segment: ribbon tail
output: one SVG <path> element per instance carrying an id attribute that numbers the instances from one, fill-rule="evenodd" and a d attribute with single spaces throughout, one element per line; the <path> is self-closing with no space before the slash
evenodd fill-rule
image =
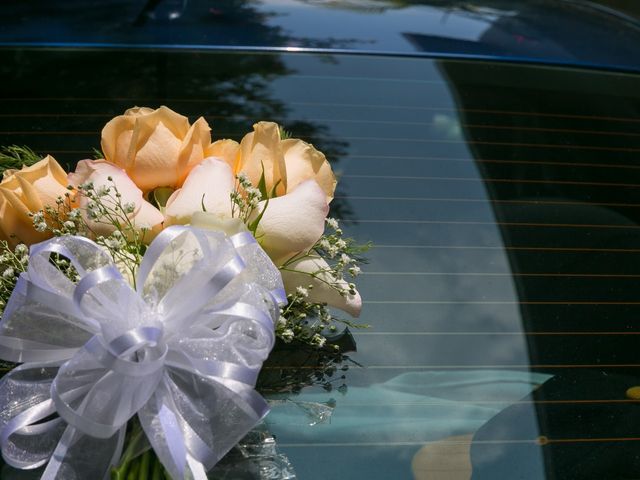
<path id="1" fill-rule="evenodd" d="M 182 414 L 176 404 L 167 384 L 163 381 L 163 386 L 139 414 L 140 422 L 150 442 L 160 461 L 173 478 L 180 479 L 189 478 L 193 480 L 207 480 L 206 470 L 212 468 L 219 457 L 191 426 Z"/>
<path id="2" fill-rule="evenodd" d="M 187 463 L 189 467 L 194 480 L 207 480 L 207 475 L 203 464 L 195 459 L 189 454 L 187 454 Z"/>
<path id="3" fill-rule="evenodd" d="M 111 467 L 116 464 L 122 453 L 125 438 L 126 428 L 121 429 L 109 439 L 99 439 L 84 434 L 70 425 L 64 432 L 45 470 L 42 475 L 41 480 L 52 480 L 68 478 L 74 478 L 83 479 L 96 478 L 105 480 L 109 478 Z"/>
<path id="4" fill-rule="evenodd" d="M 172 478 L 183 479 L 185 474 L 187 452 L 182 432 L 179 425 L 178 420 L 174 412 L 174 405 L 165 387 L 163 381 L 156 392 L 138 414 L 139 420 L 147 438 L 160 461 Z"/>

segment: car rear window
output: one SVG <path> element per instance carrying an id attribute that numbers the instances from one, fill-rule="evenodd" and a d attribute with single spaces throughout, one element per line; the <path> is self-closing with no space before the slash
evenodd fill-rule
<path id="1" fill-rule="evenodd" d="M 531 458 L 520 478 L 552 478 L 569 461 L 606 447 L 612 453 L 639 440 L 638 429 L 628 426 L 637 406 L 626 391 L 638 379 L 640 288 L 640 84 L 637 75 L 555 67 L 387 56 L 98 49 L 0 48 L 0 145 L 27 145 L 71 168 L 80 159 L 92 157 L 103 124 L 129 107 L 166 105 L 194 120 L 202 114 L 213 128 L 212 137 L 240 139 L 259 120 L 275 120 L 294 136 L 312 143 L 326 154 L 341 181 L 332 209 L 347 235 L 374 244 L 358 286 L 365 303 L 361 320 L 371 328 L 352 330 L 359 350 L 350 357 L 358 363 L 336 376 L 333 390 L 309 386 L 293 400 L 336 404 L 331 422 L 313 426 L 303 417 L 276 412 L 269 425 L 300 478 L 464 478 L 472 469 L 493 468 L 500 458 Z M 508 407 L 519 404 L 532 427 L 519 429 L 508 421 L 502 435 L 478 434 L 478 428 L 499 422 Z M 473 449 L 484 444 L 501 447 L 474 458 Z M 608 458 L 610 472 L 630 462 Z M 589 422 L 581 422 L 583 404 L 589 404 Z M 556 382 L 547 396 L 542 393 L 550 380 Z"/>

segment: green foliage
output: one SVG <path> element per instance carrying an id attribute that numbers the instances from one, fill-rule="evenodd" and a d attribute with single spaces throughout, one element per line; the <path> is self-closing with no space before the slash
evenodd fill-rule
<path id="1" fill-rule="evenodd" d="M 150 203 L 162 211 L 166 206 L 168 200 L 171 196 L 174 193 L 175 189 L 170 187 L 157 187 L 149 193 L 149 199 Z M 203 197 L 203 203 L 204 201 L 204 195 Z"/>
<path id="2" fill-rule="evenodd" d="M 26 146 L 10 145 L 12 146 L 2 147 L 0 149 L 0 173 L 4 173 L 8 169 L 19 169 L 26 165 L 27 166 L 32 165 L 41 160 L 41 157 L 28 147 Z"/>
<path id="3" fill-rule="evenodd" d="M 23 244 L 19 244 L 13 248 L 6 240 L 0 240 L 0 314 L 2 313 L 15 286 L 19 276 L 22 272 L 26 271 L 29 259 L 28 254 L 28 248 Z"/>
<path id="4" fill-rule="evenodd" d="M 280 136 L 281 140 L 285 140 L 291 138 L 292 138 L 292 133 L 289 131 L 285 130 L 283 126 L 279 126 Z"/>
<path id="5" fill-rule="evenodd" d="M 97 148 L 92 148 L 93 158 L 96 160 L 105 158 L 104 154 L 101 150 Z"/>

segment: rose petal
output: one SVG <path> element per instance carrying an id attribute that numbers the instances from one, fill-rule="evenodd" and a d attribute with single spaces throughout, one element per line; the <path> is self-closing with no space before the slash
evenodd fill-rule
<path id="1" fill-rule="evenodd" d="M 2 234 L 0 238 L 6 240 L 12 247 L 21 242 L 30 245 L 44 240 L 51 236 L 49 232 L 38 232 L 34 229 L 32 219 L 28 215 L 28 211 L 22 208 L 18 209 L 14 208 L 14 203 L 7 198 L 12 195 L 12 192 L 0 187 L 0 230 Z M 14 202 L 22 203 L 15 198 L 13 198 Z"/>
<path id="2" fill-rule="evenodd" d="M 178 185 L 182 185 L 186 177 L 193 167 L 200 163 L 205 157 L 204 153 L 211 143 L 211 129 L 205 119 L 200 117 L 190 128 L 182 142 L 178 159 Z"/>
<path id="3" fill-rule="evenodd" d="M 327 201 L 332 201 L 337 181 L 329 163 L 323 153 L 315 149 L 312 145 L 297 139 L 287 139 L 281 142 L 286 166 L 287 178 L 287 189 L 292 190 L 303 181 L 309 179 L 314 179 L 326 193 Z"/>
<path id="4" fill-rule="evenodd" d="M 264 171 L 267 191 L 271 191 L 274 185 L 279 182 L 278 189 L 279 194 L 284 194 L 287 184 L 286 169 L 282 152 L 279 127 L 275 122 L 259 122 L 253 125 L 254 132 L 245 135 L 240 144 L 240 155 L 238 171 L 245 172 L 253 185 L 257 186 Z"/>
<path id="5" fill-rule="evenodd" d="M 231 218 L 225 217 L 209 212 L 200 211 L 193 214 L 190 221 L 190 225 L 196 227 L 208 230 L 220 231 L 223 232 L 230 237 L 238 233 L 249 231 L 241 219 L 236 217 Z"/>
<path id="6" fill-rule="evenodd" d="M 112 163 L 119 164 L 123 166 L 126 159 L 130 143 L 131 135 L 135 122 L 134 116 L 129 115 L 120 115 L 109 121 L 103 128 L 101 135 L 101 147 L 106 159 Z M 125 132 L 128 132 L 127 138 L 122 137 Z"/>
<path id="7" fill-rule="evenodd" d="M 342 296 L 339 289 L 348 290 L 348 283 L 343 280 L 338 280 L 328 271 L 330 268 L 326 261 L 317 255 L 311 255 L 290 264 L 281 271 L 285 289 L 289 293 L 294 293 L 298 286 L 306 287 L 310 285 L 308 301 L 315 303 L 325 303 L 331 306 L 342 310 L 354 317 L 359 317 L 362 305 L 360 294 L 356 291 L 355 295 L 346 294 Z"/>
<path id="8" fill-rule="evenodd" d="M 187 117 L 181 115 L 165 106 L 163 106 L 153 111 L 148 111 L 151 109 L 139 109 L 134 116 L 136 122 L 136 126 L 141 129 L 142 135 L 137 139 L 145 144 L 148 139 L 149 134 L 153 132 L 156 126 L 161 123 L 167 127 L 175 138 L 184 138 L 188 132 L 190 127 Z M 132 115 L 132 109 L 126 111 L 124 115 Z"/>
<path id="9" fill-rule="evenodd" d="M 207 158 L 194 168 L 187 177 L 181 189 L 175 191 L 168 200 L 165 211 L 166 225 L 188 223 L 195 212 L 203 211 L 203 204 L 206 211 L 231 219 L 231 203 L 230 194 L 234 188 L 234 180 L 230 166 L 218 158 Z"/>
<path id="10" fill-rule="evenodd" d="M 234 140 L 226 139 L 219 140 L 211 144 L 205 151 L 205 157 L 216 157 L 222 160 L 230 166 L 234 174 L 238 173 L 235 169 L 236 167 L 238 156 L 240 149 L 240 144 Z"/>
<path id="11" fill-rule="evenodd" d="M 256 232 L 256 237 L 261 245 L 278 266 L 280 261 L 285 261 L 296 253 L 309 250 L 322 235 L 324 231 L 324 223 L 328 210 L 325 193 L 313 179 L 303 182 L 292 192 L 280 197 L 270 199 Z M 266 203 L 262 201 L 250 217 L 249 222 L 253 221 L 264 208 Z"/>
<path id="12" fill-rule="evenodd" d="M 64 197 L 68 192 L 67 187 L 67 174 L 53 157 L 48 155 L 41 161 L 29 167 L 24 167 L 19 171 L 14 174 L 23 188 L 23 196 L 28 197 L 34 197 L 34 202 L 41 205 L 31 210 L 34 211 L 42 209 L 44 205 L 56 206 L 56 200 L 60 197 Z"/>
<path id="13" fill-rule="evenodd" d="M 158 186 L 167 186 L 174 187 L 178 185 L 178 178 L 177 159 L 182 143 L 163 122 L 158 122 L 146 142 L 142 143 L 136 136 L 138 125 L 137 123 L 131 140 L 137 151 L 134 158 L 127 162 L 126 170 L 132 180 L 144 191 L 148 191 Z"/>

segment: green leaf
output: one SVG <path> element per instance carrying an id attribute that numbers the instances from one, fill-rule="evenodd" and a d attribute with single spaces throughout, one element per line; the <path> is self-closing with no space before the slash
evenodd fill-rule
<path id="1" fill-rule="evenodd" d="M 254 221 L 248 224 L 247 227 L 249 230 L 254 236 L 255 238 L 258 225 L 264 214 L 268 206 L 270 200 L 271 199 L 267 198 L 264 207 L 257 217 L 254 220 Z"/>
<path id="2" fill-rule="evenodd" d="M 264 165 L 265 164 L 261 163 L 262 167 L 262 171 L 260 179 L 259 178 L 258 188 L 261 194 L 263 199 L 265 199 L 269 198 L 266 186 L 265 170 Z"/>
<path id="3" fill-rule="evenodd" d="M 175 190 L 170 187 L 157 187 L 149 193 L 149 199 L 152 204 L 156 207 L 162 211 L 166 206 L 168 200 Z"/>
<path id="4" fill-rule="evenodd" d="M 104 159 L 105 157 L 104 153 L 99 149 L 97 148 L 93 148 L 92 150 L 93 154 L 93 158 L 96 160 L 100 159 Z"/>
<path id="5" fill-rule="evenodd" d="M 274 185 L 272 189 L 268 198 L 274 198 L 276 195 L 276 190 L 278 186 L 281 182 L 281 179 L 279 179 Z"/>
<path id="6" fill-rule="evenodd" d="M 285 140 L 291 138 L 292 138 L 292 133 L 286 130 L 285 130 L 283 126 L 279 125 L 280 134 L 280 138 L 281 140 Z"/>
<path id="7" fill-rule="evenodd" d="M 255 236 L 257 229 L 259 223 L 267 209 L 269 202 L 271 198 L 275 197 L 276 188 L 280 184 L 281 180 L 278 180 L 273 187 L 269 195 L 264 196 L 262 197 L 266 199 L 264 207 L 260 213 L 253 222 L 252 222 L 247 226 L 249 230 Z M 261 178 L 261 182 L 264 176 L 264 172 Z M 266 192 L 266 182 L 264 186 Z"/>

